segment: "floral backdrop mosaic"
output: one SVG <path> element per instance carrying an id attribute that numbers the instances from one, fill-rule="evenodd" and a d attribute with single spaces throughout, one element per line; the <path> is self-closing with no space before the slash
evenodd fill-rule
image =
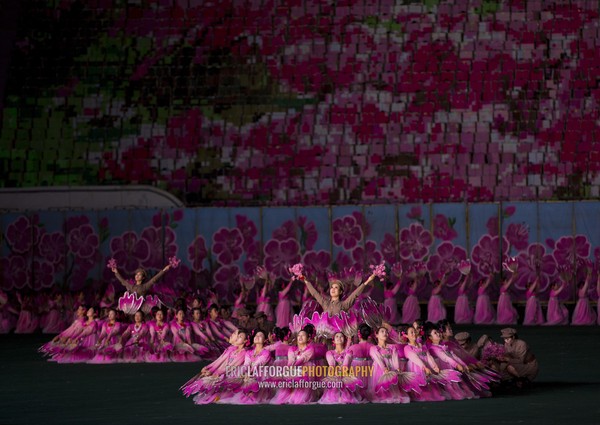
<path id="1" fill-rule="evenodd" d="M 594 0 L 475 0 L 461 1 L 423 0 L 347 0 L 334 2 L 315 0 L 171 0 L 149 1 L 93 0 L 19 1 L 13 28 L 6 29 L 15 41 L 9 57 L 0 138 L 0 187 L 139 183 L 156 185 L 180 197 L 188 205 L 272 206 L 331 205 L 388 203 L 469 202 L 596 199 L 600 194 L 600 85 L 600 36 L 598 3 Z"/>
<path id="2" fill-rule="evenodd" d="M 511 289 L 516 300 L 524 300 L 527 283 L 540 276 L 542 298 L 547 297 L 551 285 L 562 276 L 571 288 L 560 295 L 566 300 L 576 300 L 576 285 L 584 279 L 586 267 L 592 267 L 595 278 L 600 260 L 600 232 L 596 224 L 600 211 L 600 204 L 595 202 L 553 202 L 547 203 L 474 204 L 445 204 L 389 206 L 231 208 L 90 212 L 47 212 L 27 215 L 5 214 L 0 217 L 2 233 L 0 289 L 8 292 L 38 290 L 103 291 L 108 283 L 118 284 L 106 264 L 113 257 L 124 274 L 131 276 L 136 268 L 143 267 L 155 272 L 164 266 L 170 257 L 176 256 L 182 261 L 180 266 L 166 274 L 156 291 L 161 292 L 189 293 L 211 289 L 225 302 L 232 302 L 243 278 L 252 275 L 258 266 L 263 266 L 276 277 L 288 279 L 290 275 L 288 268 L 301 261 L 314 281 L 326 282 L 328 271 L 342 271 L 351 268 L 369 273 L 369 266 L 385 262 L 389 267 L 398 264 L 405 270 L 423 264 L 429 281 L 450 270 L 444 297 L 451 302 L 455 298 L 460 274 L 456 267 L 459 261 L 470 258 L 474 279 L 502 272 L 502 262 L 513 256 L 518 262 L 518 278 Z M 419 296 L 426 300 L 431 290 L 431 285 L 421 285 Z M 382 285 L 377 285 L 372 295 L 378 299 L 382 294 Z"/>

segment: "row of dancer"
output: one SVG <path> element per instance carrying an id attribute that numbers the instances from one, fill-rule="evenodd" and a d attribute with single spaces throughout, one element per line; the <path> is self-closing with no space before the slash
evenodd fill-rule
<path id="1" fill-rule="evenodd" d="M 250 332 L 240 329 L 232 335 L 230 347 L 216 360 L 182 386 L 183 394 L 193 397 L 196 404 L 218 403 L 231 404 L 301 404 L 406 403 L 417 401 L 435 401 L 468 399 L 491 396 L 490 386 L 497 382 L 498 375 L 461 349 L 453 340 L 444 337 L 445 332 L 431 325 L 426 331 L 427 339 L 422 344 L 414 327 L 410 326 L 402 328 L 399 341 L 392 339 L 387 325 L 372 329 L 366 324 L 361 324 L 355 337 L 339 331 L 334 333 L 329 349 L 315 338 L 315 328 L 308 323 L 295 335 L 276 327 L 271 336 L 258 328 Z M 270 340 L 276 340 L 271 344 L 266 343 Z"/>
<path id="2" fill-rule="evenodd" d="M 520 322 L 525 326 L 546 325 L 591 325 L 600 324 L 600 316 L 593 308 L 590 301 L 589 292 L 592 274 L 590 269 L 584 282 L 580 284 L 577 291 L 578 299 L 571 317 L 568 309 L 560 298 L 560 294 L 566 289 L 567 283 L 561 280 L 551 286 L 545 315 L 539 295 L 539 277 L 527 286 L 524 316 L 521 322 L 518 312 L 511 299 L 510 290 L 517 276 L 516 272 L 501 283 L 499 289 L 499 297 L 495 308 L 489 296 L 489 289 L 494 283 L 494 276 L 490 275 L 486 278 L 480 280 L 477 285 L 477 297 L 473 308 L 468 294 L 471 281 L 468 274 L 463 275 L 458 285 L 458 294 L 454 308 L 454 322 L 458 324 L 476 324 L 487 325 L 491 324 L 514 325 Z M 419 284 L 417 280 L 413 280 L 408 285 L 408 295 L 399 312 L 396 302 L 392 297 L 400 288 L 399 282 L 393 287 L 386 290 L 385 304 L 389 307 L 392 314 L 392 323 L 409 323 L 422 317 L 421 306 L 416 295 Z M 436 322 L 447 318 L 447 311 L 440 294 L 444 284 L 445 277 L 434 282 L 432 292 L 427 305 L 427 321 Z M 600 295 L 600 274 L 596 283 L 596 290 Z"/>
<path id="3" fill-rule="evenodd" d="M 114 308 L 110 308 L 105 318 L 97 319 L 97 308 L 80 305 L 76 312 L 77 317 L 69 327 L 41 347 L 39 351 L 48 356 L 51 361 L 66 363 L 171 362 L 188 362 L 214 358 L 220 354 L 227 345 L 226 341 L 236 328 L 230 321 L 219 318 L 219 307 L 213 304 L 208 310 L 208 316 L 204 318 L 201 308 L 194 308 L 189 318 L 186 313 L 186 308 L 182 306 L 174 308 L 172 321 L 166 320 L 167 314 L 164 308 L 154 307 L 148 316 L 141 310 L 134 312 L 132 324 L 127 320 L 119 320 L 119 312 Z"/>

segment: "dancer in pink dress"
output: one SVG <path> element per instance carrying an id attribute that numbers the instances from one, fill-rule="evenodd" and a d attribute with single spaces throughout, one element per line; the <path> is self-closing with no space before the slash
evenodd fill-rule
<path id="1" fill-rule="evenodd" d="M 461 279 L 458 286 L 458 294 L 457 299 L 455 304 L 454 315 L 454 322 L 457 324 L 471 324 L 473 320 L 473 310 L 470 304 L 468 294 L 468 289 L 470 281 L 470 274 L 464 274 Z"/>
<path id="2" fill-rule="evenodd" d="M 137 311 L 134 315 L 134 323 L 130 324 L 123 334 L 122 334 L 119 342 L 117 345 L 117 351 L 121 352 L 121 358 L 123 362 L 139 363 L 146 362 L 147 357 L 150 353 L 149 338 L 149 330 L 147 325 L 144 321 L 144 315 L 142 311 Z"/>
<path id="3" fill-rule="evenodd" d="M 401 287 L 401 275 L 394 284 L 390 286 L 389 282 L 386 282 L 384 288 L 384 306 L 390 309 L 390 315 L 389 322 L 394 325 L 401 323 L 402 318 L 398 309 L 398 304 L 397 295 Z"/>
<path id="4" fill-rule="evenodd" d="M 529 285 L 526 292 L 527 301 L 525 311 L 525 316 L 523 324 L 528 326 L 537 325 L 544 325 L 544 316 L 543 316 L 541 304 L 537 296 L 538 289 L 539 285 L 539 276 L 534 281 L 534 282 Z"/>
<path id="5" fill-rule="evenodd" d="M 96 352 L 94 357 L 88 362 L 96 364 L 114 363 L 119 360 L 119 356 L 116 347 L 120 340 L 121 334 L 124 328 L 118 320 L 117 322 L 117 312 L 115 308 L 110 308 L 108 313 L 107 320 L 102 324 L 99 336 L 95 346 Z"/>
<path id="6" fill-rule="evenodd" d="M 227 320 L 222 319 L 219 314 L 219 307 L 215 304 L 211 304 L 208 309 L 208 316 L 206 320 L 206 326 L 210 333 L 213 337 L 215 342 L 221 350 L 227 349 L 229 337 L 238 329 L 234 324 Z"/>
<path id="7" fill-rule="evenodd" d="M 278 388 L 274 396 L 271 400 L 271 404 L 307 404 L 316 402 L 319 398 L 319 391 L 312 389 L 311 385 L 316 377 L 308 375 L 297 377 L 283 381 L 287 384 L 282 388 Z M 288 367 L 305 366 L 315 366 L 314 353 L 314 346 L 310 343 L 313 336 L 313 327 L 306 326 L 296 335 L 297 345 L 288 349 Z"/>
<path id="8" fill-rule="evenodd" d="M 447 380 L 443 386 L 442 391 L 446 399 L 459 400 L 476 398 L 476 396 L 470 387 L 465 376 L 462 374 L 468 371 L 468 367 L 458 359 L 455 358 L 447 346 L 440 344 L 441 340 L 441 334 L 432 326 L 427 328 L 426 332 L 427 338 L 426 347 L 428 351 L 432 356 L 440 369 L 440 374 L 444 374 L 444 371 L 451 370 L 456 370 L 460 375 L 460 381 Z"/>
<path id="9" fill-rule="evenodd" d="M 583 285 L 578 288 L 578 300 L 574 309 L 571 322 L 572 325 L 578 325 L 583 326 L 596 324 L 597 317 L 589 302 L 588 291 L 592 274 L 591 270 L 589 268 L 586 279 Z"/>
<path id="10" fill-rule="evenodd" d="M 185 312 L 184 308 L 178 308 L 176 312 L 176 316 L 175 320 L 171 322 L 170 327 L 171 333 L 173 337 L 173 351 L 171 355 L 171 360 L 178 362 L 187 362 L 198 361 L 209 352 L 209 349 L 193 341 L 192 336 L 192 326 L 185 318 Z"/>
<path id="11" fill-rule="evenodd" d="M 52 299 L 48 301 L 48 311 L 44 318 L 44 323 L 42 327 L 42 333 L 49 334 L 57 334 L 63 331 L 67 327 L 64 318 L 62 311 L 63 307 L 62 302 L 62 293 L 56 293 Z"/>
<path id="12" fill-rule="evenodd" d="M 441 279 L 436 280 L 433 284 L 431 295 L 428 302 L 427 313 L 427 322 L 435 323 L 441 320 L 446 319 L 447 313 L 445 306 L 444 306 L 442 297 L 440 295 L 446 280 L 448 274 L 446 272 Z"/>
<path id="13" fill-rule="evenodd" d="M 491 273 L 486 280 L 481 280 L 478 286 L 477 297 L 474 319 L 474 324 L 495 324 L 496 313 L 488 295 L 487 290 L 493 279 L 493 275 Z"/>
<path id="14" fill-rule="evenodd" d="M 257 298 L 257 302 L 256 313 L 262 312 L 266 314 L 268 320 L 274 323 L 275 319 L 272 306 L 270 302 L 269 292 L 271 287 L 271 282 L 270 277 L 268 272 L 262 268 L 259 267 L 257 272 L 259 276 L 264 277 L 264 284 L 258 297 Z"/>
<path id="15" fill-rule="evenodd" d="M 349 371 L 352 360 L 352 352 L 346 348 L 347 344 L 347 337 L 341 332 L 336 332 L 333 339 L 335 348 L 326 352 L 327 365 L 331 368 L 327 369 L 334 372 L 323 379 L 324 389 L 323 393 L 318 402 L 320 404 L 356 404 L 366 402 L 363 398 L 359 390 L 363 385 L 361 378 L 352 374 L 346 373 L 344 370 Z"/>
<path id="16" fill-rule="evenodd" d="M 373 362 L 372 374 L 369 381 L 371 400 L 374 403 L 410 403 L 410 398 L 407 392 L 416 391 L 420 391 L 420 385 L 424 384 L 424 381 L 419 381 L 415 374 L 408 374 L 401 369 L 400 356 L 397 345 L 388 343 L 388 330 L 383 326 L 378 328 L 376 334 L 377 344 L 370 348 L 369 354 Z"/>
<path id="17" fill-rule="evenodd" d="M 149 339 L 150 353 L 147 357 L 147 362 L 169 362 L 173 353 L 173 338 L 170 327 L 164 320 L 164 311 L 161 309 L 156 309 L 153 321 L 149 322 L 148 326 L 150 338 Z"/>
<path id="18" fill-rule="evenodd" d="M 12 331 L 16 324 L 18 316 L 18 312 L 14 309 L 9 301 L 8 295 L 4 292 L 0 290 L 0 334 L 6 334 Z"/>
<path id="19" fill-rule="evenodd" d="M 87 308 L 85 305 L 81 305 L 76 309 L 75 318 L 71 325 L 61 333 L 57 335 L 50 341 L 38 349 L 38 351 L 46 355 L 51 355 L 57 354 L 62 350 L 70 343 L 73 336 L 79 333 L 82 326 L 86 319 Z"/>
<path id="20" fill-rule="evenodd" d="M 370 350 L 373 345 L 369 340 L 372 333 L 371 327 L 364 323 L 363 323 L 358 326 L 357 335 L 359 342 L 350 346 L 348 349 L 352 355 L 352 360 L 351 367 L 372 367 L 373 361 L 370 355 Z M 359 392 L 363 398 L 371 401 L 373 397 L 372 390 L 369 386 L 369 381 L 370 377 L 368 376 L 361 375 L 360 378 L 362 382 L 362 388 L 358 389 Z"/>
<path id="21" fill-rule="evenodd" d="M 201 372 L 192 378 L 180 388 L 186 397 L 193 396 L 194 403 L 199 404 L 209 404 L 217 401 L 222 397 L 228 397 L 226 383 L 227 373 L 242 365 L 245 359 L 247 340 L 247 332 L 242 330 L 235 330 L 231 335 L 229 339 L 230 346 L 221 354 L 221 356 L 210 364 L 202 368 Z"/>
<path id="22" fill-rule="evenodd" d="M 239 319 L 238 314 L 237 316 L 238 311 L 246 310 L 246 303 L 248 292 L 242 281 L 240 284 L 240 292 L 236 298 L 234 302 L 233 308 L 233 312 L 231 316 L 232 319 Z"/>
<path id="23" fill-rule="evenodd" d="M 416 295 L 419 285 L 418 279 L 413 279 L 408 285 L 408 295 L 404 302 L 402 306 L 402 323 L 412 323 L 416 320 L 421 318 L 421 312 L 419 303 L 418 299 Z"/>
<path id="24" fill-rule="evenodd" d="M 276 366 L 283 366 L 287 365 L 288 359 L 288 352 L 290 348 L 289 341 L 292 334 L 289 327 L 282 327 L 284 328 L 275 327 L 269 336 L 270 343 L 267 347 L 273 354 L 274 360 L 273 364 Z"/>
<path id="25" fill-rule="evenodd" d="M 80 363 L 89 361 L 95 356 L 95 345 L 97 341 L 98 335 L 97 331 L 98 325 L 96 318 L 97 311 L 93 306 L 87 309 L 86 318 L 81 327 L 79 327 L 79 331 L 73 334 L 70 339 L 70 343 L 62 351 L 62 352 L 52 357 L 59 363 Z"/>
<path id="26" fill-rule="evenodd" d="M 518 314 L 516 308 L 513 306 L 509 290 L 511 286 L 516 279 L 518 273 L 513 272 L 509 279 L 508 279 L 501 285 L 497 308 L 497 315 L 496 324 L 516 324 L 518 320 Z"/>
<path id="27" fill-rule="evenodd" d="M 405 332 L 408 342 L 404 349 L 404 353 L 407 359 L 407 370 L 414 373 L 424 381 L 427 385 L 422 386 L 419 393 L 415 392 L 411 393 L 411 400 L 418 401 L 444 401 L 446 398 L 442 391 L 443 385 L 448 381 L 452 381 L 456 380 L 456 375 L 446 373 L 442 374 L 439 367 L 431 355 L 425 347 L 417 341 L 416 330 L 411 326 L 407 326 Z"/>
<path id="28" fill-rule="evenodd" d="M 246 350 L 244 362 L 239 373 L 230 378 L 226 378 L 227 396 L 221 396 L 218 402 L 228 404 L 242 404 L 246 405 L 255 404 L 268 404 L 274 391 L 267 386 L 261 386 L 262 383 L 266 381 L 267 376 L 261 367 L 266 366 L 272 359 L 272 353 L 267 348 L 265 344 L 267 340 L 265 332 L 259 329 L 254 329 L 248 336 L 248 342 L 252 340 L 252 345 L 250 349 Z"/>
<path id="29" fill-rule="evenodd" d="M 20 304 L 20 308 L 19 315 L 14 332 L 16 334 L 29 334 L 34 332 L 38 329 L 39 323 L 39 317 L 37 316 L 35 304 L 31 296 L 27 295 L 23 296 L 17 291 L 17 298 Z"/>
<path id="30" fill-rule="evenodd" d="M 565 287 L 565 283 L 562 281 L 558 284 L 553 284 L 550 291 L 545 325 L 569 325 L 569 313 L 567 307 L 560 301 L 558 297 Z"/>
<path id="31" fill-rule="evenodd" d="M 202 320 L 202 313 L 201 308 L 195 307 L 192 311 L 192 320 L 190 324 L 192 332 L 192 337 L 193 343 L 205 347 L 209 350 L 204 357 L 210 359 L 216 359 L 220 354 L 219 347 L 209 329 L 206 323 L 206 321 Z"/>
<path id="32" fill-rule="evenodd" d="M 280 328 L 286 327 L 290 324 L 293 313 L 293 311 L 290 299 L 290 292 L 292 285 L 295 280 L 293 279 L 286 284 L 282 284 L 282 287 L 278 294 L 278 302 L 275 313 L 276 319 L 276 326 Z"/>

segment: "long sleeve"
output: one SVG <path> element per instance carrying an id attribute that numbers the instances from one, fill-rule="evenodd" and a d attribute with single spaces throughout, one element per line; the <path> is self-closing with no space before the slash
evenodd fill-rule
<path id="1" fill-rule="evenodd" d="M 363 283 L 361 283 L 343 302 L 342 300 L 341 306 L 342 310 L 348 310 L 354 303 L 356 299 L 365 289 L 367 285 Z"/>
<path id="2" fill-rule="evenodd" d="M 125 287 L 127 291 L 132 291 L 132 289 L 134 285 L 132 285 L 126 280 L 125 280 L 119 272 L 118 269 L 115 273 L 116 278 L 118 279 L 121 284 Z"/>
<path id="3" fill-rule="evenodd" d="M 406 358 L 422 369 L 423 369 L 427 367 L 420 358 L 413 347 L 409 345 L 406 345 L 405 348 L 404 353 Z"/>
<path id="4" fill-rule="evenodd" d="M 319 291 L 307 280 L 305 280 L 305 285 L 309 292 L 321 306 L 325 311 L 327 306 L 327 301 L 323 295 L 319 293 Z"/>
<path id="5" fill-rule="evenodd" d="M 372 346 L 369 350 L 369 354 L 372 359 L 374 364 L 378 366 L 380 370 L 383 370 L 388 369 L 388 365 L 385 363 L 383 358 L 381 354 L 378 349 L 378 346 Z"/>

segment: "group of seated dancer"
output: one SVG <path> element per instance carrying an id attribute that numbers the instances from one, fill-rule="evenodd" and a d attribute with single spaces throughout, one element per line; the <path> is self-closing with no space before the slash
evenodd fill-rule
<path id="1" fill-rule="evenodd" d="M 67 363 L 166 362 L 189 362 L 215 358 L 228 346 L 227 341 L 229 337 L 236 328 L 234 324 L 219 317 L 219 307 L 215 305 L 209 307 L 206 319 L 200 306 L 192 309 L 191 318 L 186 313 L 187 309 L 182 304 L 168 310 L 163 307 L 153 307 L 148 315 L 141 309 L 134 313 L 132 321 L 122 319 L 123 314 L 114 308 L 110 308 L 106 317 L 98 321 L 96 308 L 80 305 L 77 311 L 77 319 L 66 329 L 40 348 L 40 352 L 47 354 L 52 362 Z M 172 312 L 173 319 L 167 320 L 168 312 Z M 152 319 L 146 321 L 147 316 Z"/>
<path id="2" fill-rule="evenodd" d="M 412 401 L 436 401 L 469 399 L 490 396 L 492 387 L 504 379 L 531 379 L 536 376 L 532 369 L 537 363 L 526 345 L 516 338 L 516 332 L 511 327 L 503 330 L 504 345 L 490 343 L 498 346 L 485 357 L 471 355 L 455 341 L 450 323 L 444 320 L 435 324 L 428 322 L 423 326 L 418 322 L 397 328 L 385 322 L 383 312 L 375 303 L 363 302 L 358 310 L 353 302 L 374 279 L 376 275 L 372 275 L 343 300 L 344 284 L 338 280 L 330 280 L 329 297 L 320 294 L 307 279 L 302 278 L 318 305 L 318 309 L 305 308 L 293 318 L 289 328 L 274 328 L 271 333 L 258 328 L 250 330 L 239 328 L 231 335 L 228 348 L 213 362 L 208 365 L 181 387 L 184 394 L 199 404 L 215 403 L 244 404 L 297 404 L 318 403 L 322 404 L 379 403 L 408 403 Z"/>

